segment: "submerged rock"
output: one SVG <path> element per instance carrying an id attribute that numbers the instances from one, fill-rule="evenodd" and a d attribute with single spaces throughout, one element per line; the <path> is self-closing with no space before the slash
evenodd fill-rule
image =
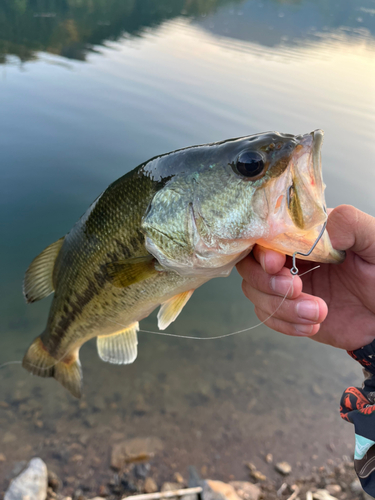
<path id="1" fill-rule="evenodd" d="M 111 467 L 115 469 L 121 469 L 126 463 L 146 461 L 153 457 L 155 453 L 163 448 L 163 445 L 160 439 L 155 437 L 150 437 L 146 438 L 134 438 L 115 444 L 112 449 L 111 458 Z"/>
<path id="2" fill-rule="evenodd" d="M 47 468 L 44 462 L 39 458 L 34 458 L 29 463 L 27 468 L 18 476 L 12 481 L 4 496 L 4 500 L 23 500 L 26 498 L 29 500 L 45 500 L 47 495 L 47 482 L 48 484 Z"/>

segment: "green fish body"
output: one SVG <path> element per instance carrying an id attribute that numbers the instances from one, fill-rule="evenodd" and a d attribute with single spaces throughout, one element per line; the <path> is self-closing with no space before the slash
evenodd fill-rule
<path id="1" fill-rule="evenodd" d="M 45 249 L 30 265 L 25 275 L 24 294 L 27 302 L 34 302 L 54 293 L 46 328 L 34 341 L 24 357 L 23 366 L 32 373 L 45 377 L 54 377 L 76 397 L 81 396 L 82 378 L 78 349 L 89 339 L 96 337 L 99 356 L 105 361 L 120 364 L 132 363 L 137 355 L 137 333 L 140 321 L 161 305 L 158 317 L 158 327 L 163 330 L 177 317 L 195 289 L 214 277 L 227 276 L 236 263 L 250 252 L 256 242 L 290 254 L 297 248 L 303 251 L 311 247 L 311 243 L 326 219 L 320 161 L 321 130 L 302 136 L 270 132 L 206 145 L 190 147 L 151 159 L 111 184 L 94 202 L 67 235 Z M 333 250 L 326 234 L 310 258 L 326 262 L 341 261 L 343 255 Z"/>

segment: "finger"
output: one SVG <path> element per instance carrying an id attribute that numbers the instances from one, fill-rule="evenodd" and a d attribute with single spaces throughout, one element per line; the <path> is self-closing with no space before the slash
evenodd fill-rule
<path id="1" fill-rule="evenodd" d="M 249 287 L 253 288 L 267 294 L 280 296 L 284 297 L 285 295 L 289 298 L 296 298 L 302 293 L 302 280 L 297 276 L 293 277 L 287 268 L 282 268 L 280 272 L 276 275 L 271 275 L 265 272 L 257 261 L 251 255 L 239 263 L 237 266 L 238 271 Z"/>
<path id="2" fill-rule="evenodd" d="M 255 258 L 261 265 L 264 271 L 270 274 L 276 274 L 281 270 L 285 263 L 286 258 L 285 255 L 280 253 L 273 250 L 267 249 L 258 245 L 255 245 L 252 252 Z"/>
<path id="3" fill-rule="evenodd" d="M 375 218 L 349 205 L 341 205 L 333 210 L 330 214 L 328 219 L 327 228 L 333 247 L 339 250 L 351 250 L 359 255 L 363 259 L 372 264 L 375 264 Z"/>
<path id="4" fill-rule="evenodd" d="M 314 324 L 321 323 L 326 317 L 328 313 L 328 309 L 326 304 L 321 298 L 302 293 L 296 300 L 285 299 L 284 302 L 278 297 L 263 293 L 251 287 L 244 281 L 242 287 L 245 295 L 255 306 L 263 311 L 269 316 L 273 315 L 274 318 L 295 324 Z"/>
<path id="5" fill-rule="evenodd" d="M 260 309 L 256 308 L 255 311 L 257 316 L 265 325 L 274 330 L 287 335 L 294 336 L 300 336 L 309 337 L 313 336 L 317 334 L 320 328 L 320 324 L 309 325 L 303 324 L 293 324 L 279 319 L 274 317 L 267 319 L 268 317 L 267 313 Z"/>

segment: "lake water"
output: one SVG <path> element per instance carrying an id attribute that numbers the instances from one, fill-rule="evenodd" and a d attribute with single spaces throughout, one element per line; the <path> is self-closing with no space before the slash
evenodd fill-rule
<path id="1" fill-rule="evenodd" d="M 0 45 L 1 257 L 0 363 L 21 359 L 31 340 L 44 329 L 50 299 L 27 306 L 22 298 L 22 277 L 30 261 L 46 246 L 66 233 L 104 187 L 149 157 L 182 147 L 271 130 L 298 134 L 321 128 L 325 131 L 323 166 L 328 207 L 348 202 L 375 216 L 375 0 L 266 0 L 231 2 L 224 0 L 130 0 L 38 2 L 6 0 L 0 4 Z M 271 451 L 277 460 L 288 459 L 297 476 L 326 461 L 351 453 L 354 441 L 351 426 L 340 419 L 338 409 L 340 394 L 349 385 L 361 383 L 361 369 L 345 353 L 304 339 L 288 338 L 263 327 L 235 337 L 211 342 L 162 338 L 140 333 L 139 356 L 133 366 L 119 367 L 100 362 L 92 342 L 80 350 L 84 374 L 84 399 L 78 403 L 54 380 L 32 377 L 16 364 L 0 370 L 0 450 L 7 458 L 0 466 L 0 483 L 4 488 L 14 463 L 39 454 L 63 479 L 66 493 L 88 483 L 93 494 L 108 477 L 109 453 L 113 442 L 135 436 L 158 436 L 163 440 L 162 467 L 155 465 L 161 481 L 177 470 L 184 474 L 189 463 L 203 468 L 203 475 L 219 478 L 247 478 L 244 462 L 252 460 L 263 473 L 278 480 L 262 456 Z M 218 335 L 256 324 L 252 306 L 242 295 L 239 278 L 235 270 L 229 278 L 212 281 L 197 291 L 169 331 L 186 335 Z M 144 329 L 156 329 L 154 314 L 142 323 Z"/>

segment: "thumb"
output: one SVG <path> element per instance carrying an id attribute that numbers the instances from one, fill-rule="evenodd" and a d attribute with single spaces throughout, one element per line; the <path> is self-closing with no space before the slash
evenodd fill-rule
<path id="1" fill-rule="evenodd" d="M 350 250 L 356 253 L 364 260 L 375 265 L 375 218 L 359 210 L 352 206 L 346 205 L 341 205 L 330 212 L 327 225 L 327 228 L 333 247 L 338 250 Z"/>

